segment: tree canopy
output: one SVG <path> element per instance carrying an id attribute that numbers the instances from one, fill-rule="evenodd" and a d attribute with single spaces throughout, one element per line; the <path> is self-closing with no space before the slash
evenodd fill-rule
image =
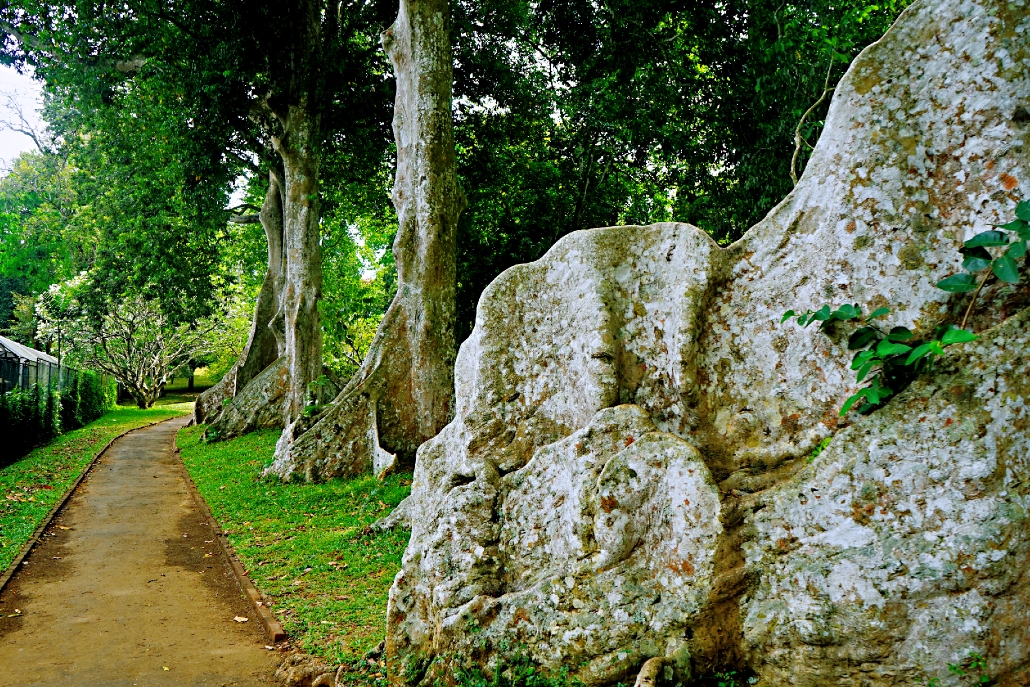
<path id="1" fill-rule="evenodd" d="M 287 200 L 287 209 L 311 204 L 321 273 L 317 317 L 326 364 L 344 376 L 356 370 L 397 284 L 390 250 L 397 219 L 390 203 L 393 79 L 378 37 L 395 15 L 395 3 L 271 3 L 140 0 L 119 4 L 17 0 L 0 9 L 3 63 L 30 67 L 45 84 L 51 148 L 23 156 L 0 182 L 0 318 L 11 322 L 15 294 L 35 294 L 86 269 L 97 294 L 137 294 L 157 302 L 173 321 L 189 322 L 225 308 L 225 293 L 252 299 L 263 271 L 263 237 L 254 224 L 227 225 L 231 216 L 254 211 L 266 190 L 268 169 L 281 174 L 292 149 L 307 146 L 315 179 L 306 195 Z M 787 194 L 818 137 L 833 86 L 857 52 L 883 34 L 907 0 L 773 3 L 766 0 L 504 2 L 452 2 L 455 134 L 459 180 L 469 201 L 458 226 L 458 339 L 470 333 L 479 294 L 505 267 L 538 258 L 567 232 L 595 226 L 676 221 L 694 222 L 723 244 L 737 238 Z M 232 210 L 229 195 L 242 174 L 251 180 L 243 205 Z M 307 134 L 289 133 L 302 109 Z"/>

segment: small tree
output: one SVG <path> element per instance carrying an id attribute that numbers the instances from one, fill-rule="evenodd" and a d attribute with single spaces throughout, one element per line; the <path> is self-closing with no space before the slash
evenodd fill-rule
<path id="1" fill-rule="evenodd" d="M 193 359 L 209 353 L 216 324 L 214 319 L 191 324 L 173 324 L 156 303 L 135 295 L 109 301 L 103 315 L 90 314 L 78 305 L 77 294 L 87 285 L 88 277 L 81 275 L 72 281 L 52 286 L 46 297 L 40 298 L 37 305 L 41 337 L 55 338 L 60 331 L 69 357 L 94 370 L 112 375 L 141 408 L 150 408 L 159 397 L 166 383 Z"/>

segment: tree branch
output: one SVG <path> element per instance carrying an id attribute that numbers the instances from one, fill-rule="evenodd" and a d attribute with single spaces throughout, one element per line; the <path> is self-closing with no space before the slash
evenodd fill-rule
<path id="1" fill-rule="evenodd" d="M 797 125 L 795 132 L 795 150 L 791 162 L 790 175 L 794 186 L 798 184 L 797 167 L 797 161 L 801 151 L 803 138 L 802 139 L 801 131 L 807 118 L 825 99 L 828 93 L 832 92 L 834 89 L 829 86 L 833 64 L 833 55 L 831 54 L 830 61 L 828 67 L 823 90 L 816 102 L 804 113 Z"/>

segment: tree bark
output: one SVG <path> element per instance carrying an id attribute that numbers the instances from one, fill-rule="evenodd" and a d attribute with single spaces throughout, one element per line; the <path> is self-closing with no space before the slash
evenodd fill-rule
<path id="1" fill-rule="evenodd" d="M 284 340 L 286 364 L 289 372 L 284 407 L 286 426 L 276 448 L 276 457 L 289 453 L 295 437 L 308 429 L 312 418 L 304 411 L 310 403 L 320 403 L 326 401 L 311 384 L 322 376 L 322 345 L 318 306 L 322 288 L 318 188 L 319 157 L 317 153 L 318 117 L 309 110 L 306 95 L 299 103 L 290 106 L 283 120 L 283 135 L 275 140 L 276 148 L 283 160 L 285 173 L 284 247 L 286 268 L 281 305 L 285 334 Z"/>
<path id="2" fill-rule="evenodd" d="M 401 0 L 398 19 L 382 36 L 383 45 L 395 68 L 397 88 L 393 126 L 397 149 L 397 168 L 393 197 L 400 224 L 393 248 L 398 272 L 398 291 L 378 330 L 363 365 L 330 407 L 316 418 L 310 431 L 284 436 L 270 471 L 285 478 L 295 474 L 317 480 L 373 469 L 378 473 L 390 467 L 385 450 L 410 460 L 419 445 L 436 434 L 449 422 L 453 411 L 453 369 L 455 357 L 456 226 L 465 201 L 457 182 L 451 105 L 452 65 L 449 6 L 446 0 Z"/>
<path id="3" fill-rule="evenodd" d="M 307 403 L 309 384 L 321 377 L 321 334 L 317 306 L 322 289 L 319 214 L 318 156 L 315 150 L 318 144 L 318 117 L 309 111 L 306 95 L 298 103 L 290 106 L 283 122 L 284 134 L 274 142 L 284 164 L 285 195 L 284 202 L 284 245 L 286 272 L 283 286 L 282 307 L 285 325 L 285 354 L 290 374 L 287 409 L 291 423 L 302 417 Z"/>
<path id="4" fill-rule="evenodd" d="M 281 307 L 281 299 L 284 277 L 282 185 L 277 172 L 271 171 L 269 177 L 269 186 L 259 216 L 266 235 L 268 262 L 261 289 L 258 295 L 247 343 L 238 361 L 220 382 L 199 396 L 195 405 L 195 421 L 199 424 L 210 424 L 226 410 L 227 402 L 235 402 L 245 387 L 264 370 L 277 361 L 285 348 L 282 322 L 277 317 Z M 245 408 L 238 411 L 246 413 Z"/>

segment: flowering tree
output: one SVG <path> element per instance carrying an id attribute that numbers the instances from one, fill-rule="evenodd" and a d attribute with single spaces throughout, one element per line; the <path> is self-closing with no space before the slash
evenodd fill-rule
<path id="1" fill-rule="evenodd" d="M 159 397 L 165 384 L 193 359 L 211 352 L 216 320 L 212 319 L 190 324 L 172 324 L 156 303 L 136 295 L 109 302 L 103 315 L 90 315 L 79 303 L 77 296 L 87 285 L 88 279 L 84 274 L 70 281 L 53 285 L 37 302 L 40 338 L 53 340 L 62 337 L 67 358 L 80 362 L 83 366 L 112 375 L 141 408 L 150 408 Z"/>

